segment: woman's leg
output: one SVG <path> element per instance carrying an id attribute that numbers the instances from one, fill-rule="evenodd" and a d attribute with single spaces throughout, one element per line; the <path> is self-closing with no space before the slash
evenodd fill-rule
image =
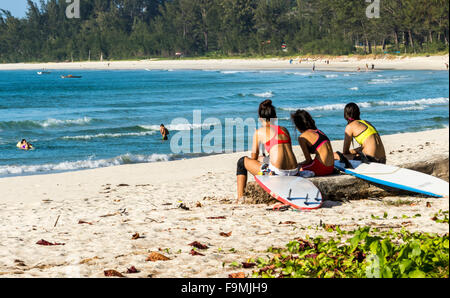
<path id="1" fill-rule="evenodd" d="M 253 175 L 257 175 L 259 172 L 261 168 L 262 163 L 257 160 L 254 160 L 247 157 L 243 157 L 238 161 L 237 170 L 237 189 L 238 199 L 242 198 L 244 196 L 248 173 L 249 172 Z"/>

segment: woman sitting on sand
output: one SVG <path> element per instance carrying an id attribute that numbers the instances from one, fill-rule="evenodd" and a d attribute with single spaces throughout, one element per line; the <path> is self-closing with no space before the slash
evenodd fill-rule
<path id="1" fill-rule="evenodd" d="M 344 112 L 344 116 L 348 123 L 348 124 L 345 130 L 345 136 L 343 150 L 343 155 L 349 160 L 365 160 L 378 163 L 386 164 L 386 155 L 384 145 L 378 132 L 370 122 L 360 119 L 360 110 L 357 104 L 353 103 L 349 103 L 345 108 Z M 351 142 L 352 144 L 354 139 L 362 146 L 356 149 L 350 149 Z M 335 154 L 335 159 L 340 160 L 342 156 L 339 152 Z"/>
<path id="2" fill-rule="evenodd" d="M 290 116 L 296 127 L 301 134 L 298 140 L 306 160 L 300 164 L 301 168 L 300 171 L 310 171 L 314 172 L 315 176 L 325 176 L 333 174 L 334 170 L 334 158 L 332 146 L 329 138 L 321 131 L 317 129 L 315 122 L 309 113 L 303 110 L 298 110 Z M 311 154 L 315 154 L 315 159 L 312 161 Z"/>
<path id="3" fill-rule="evenodd" d="M 268 171 L 271 175 L 290 176 L 297 176 L 299 171 L 296 158 L 292 150 L 292 144 L 290 135 L 287 129 L 273 124 L 277 119 L 276 109 L 272 104 L 272 100 L 266 100 L 259 105 L 259 117 L 262 124 L 262 127 L 256 131 L 253 137 L 253 142 L 251 158 L 243 157 L 238 161 L 237 168 L 237 184 L 238 200 L 243 198 L 247 181 L 248 171 L 253 175 L 257 175 L 261 172 Z M 259 149 L 261 144 L 263 144 L 266 152 L 270 155 L 270 161 L 267 165 L 263 161 L 264 157 L 260 157 L 260 151 Z"/>

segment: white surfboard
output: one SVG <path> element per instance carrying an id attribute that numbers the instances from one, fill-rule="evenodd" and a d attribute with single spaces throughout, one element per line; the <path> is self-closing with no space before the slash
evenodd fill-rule
<path id="1" fill-rule="evenodd" d="M 442 197 L 449 196 L 449 183 L 439 178 L 419 172 L 394 166 L 375 163 L 363 163 L 360 161 L 350 161 L 350 162 L 354 169 L 345 168 L 345 164 L 336 160 L 335 165 L 337 169 L 347 174 L 352 175 L 358 178 L 378 184 L 390 187 L 422 194 L 434 197 Z"/>
<path id="2" fill-rule="evenodd" d="M 300 177 L 272 176 L 267 175 L 263 176 L 255 176 L 255 179 L 262 188 L 273 197 L 286 205 L 289 205 L 296 209 L 303 210 L 311 210 L 320 208 L 322 205 L 322 195 L 317 187 L 307 179 Z"/>

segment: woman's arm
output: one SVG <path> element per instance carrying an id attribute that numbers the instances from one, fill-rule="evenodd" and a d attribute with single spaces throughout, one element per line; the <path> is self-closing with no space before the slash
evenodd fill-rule
<path id="1" fill-rule="evenodd" d="M 313 161 L 310 153 L 308 147 L 308 142 L 305 138 L 300 136 L 299 139 L 299 143 L 305 157 L 305 161 L 301 164 L 309 164 Z"/>
<path id="2" fill-rule="evenodd" d="M 258 130 L 257 130 L 254 135 L 253 138 L 252 151 L 251 155 L 251 159 L 256 160 L 258 160 L 259 156 L 259 145 Z"/>
<path id="3" fill-rule="evenodd" d="M 350 150 L 350 148 L 351 142 L 353 138 L 351 129 L 350 129 L 348 125 L 345 131 L 345 135 L 343 149 L 343 154 L 352 154 Z"/>

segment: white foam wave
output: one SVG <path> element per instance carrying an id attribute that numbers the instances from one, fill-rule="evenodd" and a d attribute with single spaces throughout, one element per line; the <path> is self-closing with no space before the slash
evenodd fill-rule
<path id="1" fill-rule="evenodd" d="M 404 101 L 387 101 L 365 102 L 361 102 L 357 103 L 360 108 L 368 108 L 378 106 L 416 106 L 413 108 L 426 108 L 428 105 L 447 104 L 449 103 L 449 98 L 440 97 L 442 98 L 433 98 L 423 99 Z M 346 104 L 329 104 L 331 105 L 317 106 L 312 106 L 304 108 L 305 110 L 310 111 L 321 111 L 342 110 L 345 108 Z M 299 108 L 293 108 L 287 107 L 289 108 L 281 108 L 282 110 L 289 111 L 295 111 Z"/>
<path id="2" fill-rule="evenodd" d="M 132 133 L 114 133 L 116 134 L 108 133 L 102 133 L 94 135 L 71 136 L 66 136 L 61 139 L 70 140 L 89 140 L 99 138 L 118 138 L 132 136 L 145 136 L 152 135 L 156 134 L 156 131 L 146 131 L 148 132 Z"/>
<path id="3" fill-rule="evenodd" d="M 140 155 L 125 154 L 112 159 L 92 160 L 92 159 L 70 162 L 63 162 L 55 164 L 32 165 L 18 166 L 13 165 L 5 166 L 0 166 L 0 175 L 15 175 L 30 174 L 57 171 L 70 171 L 115 166 L 126 164 L 156 162 L 167 161 L 171 160 L 171 156 L 164 154 Z"/>
<path id="4" fill-rule="evenodd" d="M 170 131 L 184 131 L 198 129 L 209 129 L 212 127 L 210 126 L 221 124 L 220 122 L 213 122 L 215 123 L 189 124 L 171 124 L 164 126 Z M 143 129 L 154 131 L 159 131 L 160 129 L 160 125 L 138 125 Z"/>
<path id="5" fill-rule="evenodd" d="M 274 93 L 272 91 L 268 91 L 268 92 L 261 93 L 257 93 L 253 94 L 254 96 L 259 97 L 266 98 L 270 98 L 274 96 Z"/>
<path id="6" fill-rule="evenodd" d="M 328 74 L 330 75 L 325 75 L 326 78 L 336 78 L 339 76 L 335 74 Z"/>
<path id="7" fill-rule="evenodd" d="M 360 90 L 359 89 L 358 87 L 351 87 L 353 88 L 349 88 L 349 90 L 356 91 Z"/>
<path id="8" fill-rule="evenodd" d="M 51 118 L 44 121 L 37 122 L 39 125 L 45 128 L 48 127 L 62 126 L 69 125 L 82 125 L 89 124 L 92 120 L 93 119 L 86 117 L 82 117 L 84 118 L 77 119 L 61 120 L 57 119 L 53 119 Z"/>

